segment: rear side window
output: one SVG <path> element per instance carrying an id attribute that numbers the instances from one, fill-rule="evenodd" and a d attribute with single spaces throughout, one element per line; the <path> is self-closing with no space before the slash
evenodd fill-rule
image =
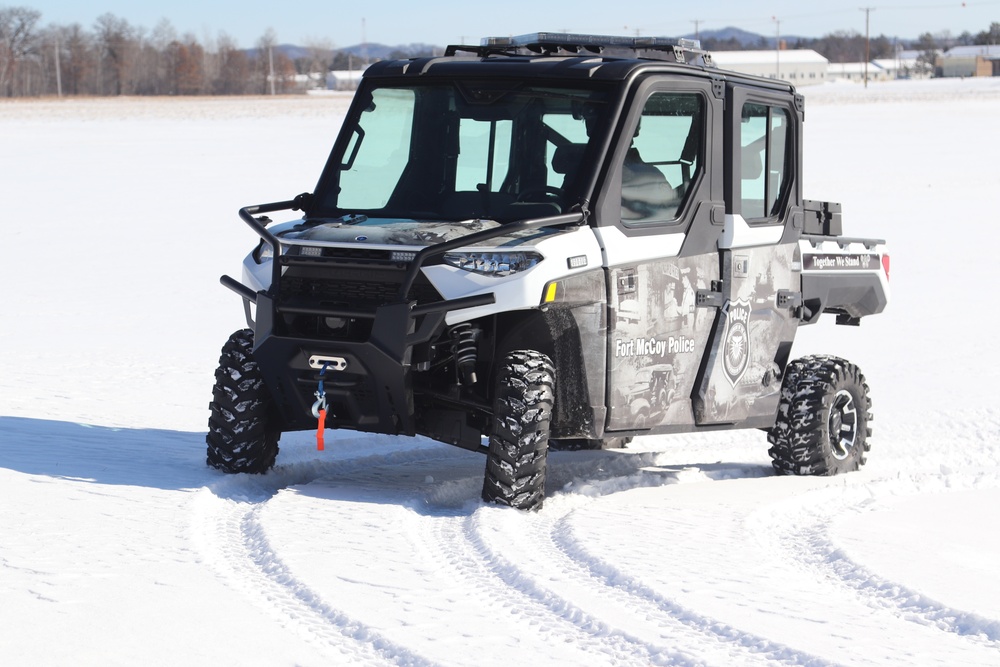
<path id="1" fill-rule="evenodd" d="M 789 128 L 790 122 L 788 111 L 783 108 L 757 103 L 746 103 L 742 109 L 740 166 L 741 194 L 741 213 L 746 220 L 764 221 L 780 215 L 790 183 L 789 157 L 791 152 Z"/>

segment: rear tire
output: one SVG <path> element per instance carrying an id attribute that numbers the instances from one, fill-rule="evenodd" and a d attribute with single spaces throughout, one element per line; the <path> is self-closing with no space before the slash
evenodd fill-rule
<path id="1" fill-rule="evenodd" d="M 500 365 L 496 383 L 493 424 L 482 493 L 484 502 L 505 505 L 524 510 L 539 509 L 543 504 L 549 432 L 554 399 L 555 377 L 553 365 L 548 356 L 535 351 L 521 350 L 508 353 Z"/>
<path id="2" fill-rule="evenodd" d="M 775 471 L 781 474 L 814 475 L 830 475 L 857 470 L 866 462 L 870 444 L 872 414 L 868 386 L 858 367 L 840 358 L 829 356 L 810 356 L 791 362 L 786 370 L 776 423 L 769 431 L 768 440 L 771 444 L 769 451 Z"/>
<path id="3" fill-rule="evenodd" d="M 212 400 L 210 404 L 209 431 L 206 437 L 208 465 L 227 473 L 264 473 L 274 465 L 278 452 L 280 430 L 275 413 L 273 400 L 257 364 L 252 356 L 253 332 L 247 328 L 234 333 L 223 347 L 215 377 Z"/>

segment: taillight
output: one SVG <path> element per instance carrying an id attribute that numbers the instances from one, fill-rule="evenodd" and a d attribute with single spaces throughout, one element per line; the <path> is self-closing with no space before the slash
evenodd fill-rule
<path id="1" fill-rule="evenodd" d="M 890 258 L 889 254 L 883 254 L 882 259 L 882 264 L 887 280 L 890 276 Z"/>

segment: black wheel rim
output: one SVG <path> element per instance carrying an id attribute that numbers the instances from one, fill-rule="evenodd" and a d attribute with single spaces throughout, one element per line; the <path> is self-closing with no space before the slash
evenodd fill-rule
<path id="1" fill-rule="evenodd" d="M 846 390 L 840 390 L 835 396 L 831 407 L 829 421 L 829 435 L 833 456 L 838 460 L 845 460 L 851 455 L 856 443 L 858 432 L 858 418 L 853 394 Z"/>

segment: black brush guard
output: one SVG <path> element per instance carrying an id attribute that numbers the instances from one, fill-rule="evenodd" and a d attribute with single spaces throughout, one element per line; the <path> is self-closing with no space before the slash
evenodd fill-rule
<path id="1" fill-rule="evenodd" d="M 519 221 L 423 248 L 407 266 L 394 300 L 377 306 L 333 308 L 303 302 L 285 303 L 279 297 L 283 268 L 304 265 L 319 267 L 337 260 L 317 257 L 301 258 L 282 253 L 282 241 L 265 227 L 269 219 L 254 217 L 281 210 L 298 210 L 305 196 L 293 200 L 240 208 L 239 215 L 273 250 L 271 285 L 267 291 L 255 292 L 229 276 L 222 276 L 220 282 L 256 306 L 254 356 L 282 414 L 283 430 L 306 430 L 317 426 L 311 409 L 322 371 L 310 365 L 310 358 L 337 358 L 345 362 L 340 371 L 328 367 L 323 377 L 328 406 L 327 426 L 368 432 L 407 435 L 421 433 L 414 411 L 411 360 L 413 347 L 427 343 L 442 333 L 448 312 L 494 304 L 494 293 L 426 303 L 411 300 L 410 294 L 423 266 L 450 251 L 523 230 L 583 224 L 585 217 L 581 212 Z M 290 335 L 282 330 L 281 321 L 287 314 L 372 321 L 367 340 L 352 341 Z"/>

